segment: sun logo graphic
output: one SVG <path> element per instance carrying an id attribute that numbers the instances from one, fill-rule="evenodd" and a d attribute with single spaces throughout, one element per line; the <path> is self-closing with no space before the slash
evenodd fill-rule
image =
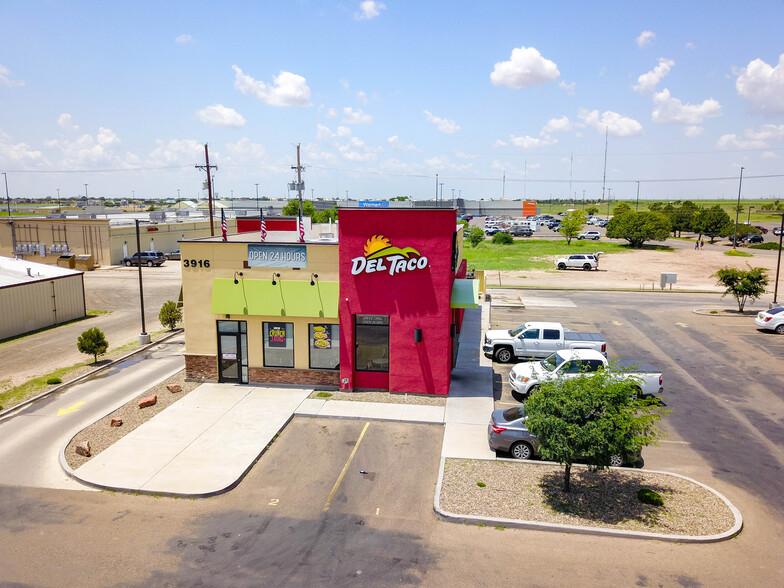
<path id="1" fill-rule="evenodd" d="M 357 257 L 352 260 L 352 275 L 363 273 L 388 272 L 390 276 L 409 271 L 426 268 L 428 264 L 428 259 L 420 254 L 417 250 L 411 247 L 400 248 L 392 245 L 389 239 L 381 235 L 374 235 L 365 242 L 364 249 L 364 256 Z"/>

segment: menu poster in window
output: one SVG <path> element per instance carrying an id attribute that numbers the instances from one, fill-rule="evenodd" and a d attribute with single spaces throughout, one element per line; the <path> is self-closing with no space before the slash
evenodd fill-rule
<path id="1" fill-rule="evenodd" d="M 274 324 L 270 324 L 268 332 L 268 347 L 286 347 L 286 325 L 282 324 L 278 325 Z"/>
<path id="2" fill-rule="evenodd" d="M 314 341 L 314 346 L 321 349 L 331 349 L 331 325 L 327 324 L 323 325 L 312 325 L 312 337 Z"/>

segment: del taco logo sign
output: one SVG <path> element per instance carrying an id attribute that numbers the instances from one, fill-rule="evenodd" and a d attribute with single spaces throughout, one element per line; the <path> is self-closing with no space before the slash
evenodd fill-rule
<path id="1" fill-rule="evenodd" d="M 365 242 L 364 249 L 364 255 L 352 259 L 351 275 L 357 275 L 363 273 L 388 272 L 391 276 L 399 273 L 427 268 L 428 264 L 428 258 L 420 254 L 415 248 L 409 247 L 400 248 L 392 245 L 389 239 L 381 235 L 374 235 Z"/>

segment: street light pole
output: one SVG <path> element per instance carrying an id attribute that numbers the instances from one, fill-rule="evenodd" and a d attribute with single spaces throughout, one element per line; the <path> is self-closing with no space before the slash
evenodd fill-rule
<path id="1" fill-rule="evenodd" d="M 750 213 L 752 208 L 756 208 L 753 206 L 749 206 L 748 208 L 747 223 L 745 224 L 750 225 Z"/>
<path id="2" fill-rule="evenodd" d="M 640 181 L 636 181 L 637 185 L 637 196 L 636 209 L 636 213 L 639 209 L 639 197 L 640 185 Z"/>
<path id="3" fill-rule="evenodd" d="M 259 184 L 257 183 L 255 183 L 256 192 L 257 208 L 259 208 L 259 199 L 258 188 Z"/>
<path id="4" fill-rule="evenodd" d="M 139 344 L 144 345 L 150 343 L 150 335 L 146 331 L 144 309 L 144 305 L 143 288 L 141 254 L 139 225 L 140 221 L 139 219 L 135 219 L 136 233 L 137 249 L 138 273 L 140 297 L 141 315 L 142 331 L 139 336 Z"/>
<path id="5" fill-rule="evenodd" d="M 741 190 L 742 184 L 742 180 L 744 167 L 741 167 L 740 170 L 739 189 L 738 194 L 738 199 L 736 209 L 736 216 L 734 233 L 732 241 L 733 244 L 732 251 L 736 251 L 738 232 L 738 221 L 740 209 Z"/>
<path id="6" fill-rule="evenodd" d="M 782 240 L 784 237 L 784 213 L 780 213 L 781 215 L 781 220 L 779 238 L 779 245 L 777 265 L 775 282 L 774 289 L 774 297 L 772 307 L 774 307 L 778 304 L 777 297 L 779 277 L 780 268 L 781 262 L 781 258 Z"/>
<path id="7" fill-rule="evenodd" d="M 10 219 L 11 215 L 10 206 L 10 199 L 9 195 L 7 178 L 7 174 L 6 172 L 2 172 L 3 175 L 5 180 L 5 187 L 7 203 L 7 211 L 9 219 Z"/>

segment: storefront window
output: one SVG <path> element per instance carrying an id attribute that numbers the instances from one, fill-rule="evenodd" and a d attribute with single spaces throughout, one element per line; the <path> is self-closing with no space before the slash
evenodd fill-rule
<path id="1" fill-rule="evenodd" d="M 263 322 L 263 333 L 264 367 L 275 367 L 294 368 L 294 360 L 293 323 L 283 322 Z"/>
<path id="2" fill-rule="evenodd" d="M 310 369 L 339 369 L 339 325 L 335 324 L 309 324 L 309 339 Z"/>
<path id="3" fill-rule="evenodd" d="M 356 359 L 355 363 L 357 371 L 389 372 L 389 316 L 383 315 L 355 315 Z"/>

